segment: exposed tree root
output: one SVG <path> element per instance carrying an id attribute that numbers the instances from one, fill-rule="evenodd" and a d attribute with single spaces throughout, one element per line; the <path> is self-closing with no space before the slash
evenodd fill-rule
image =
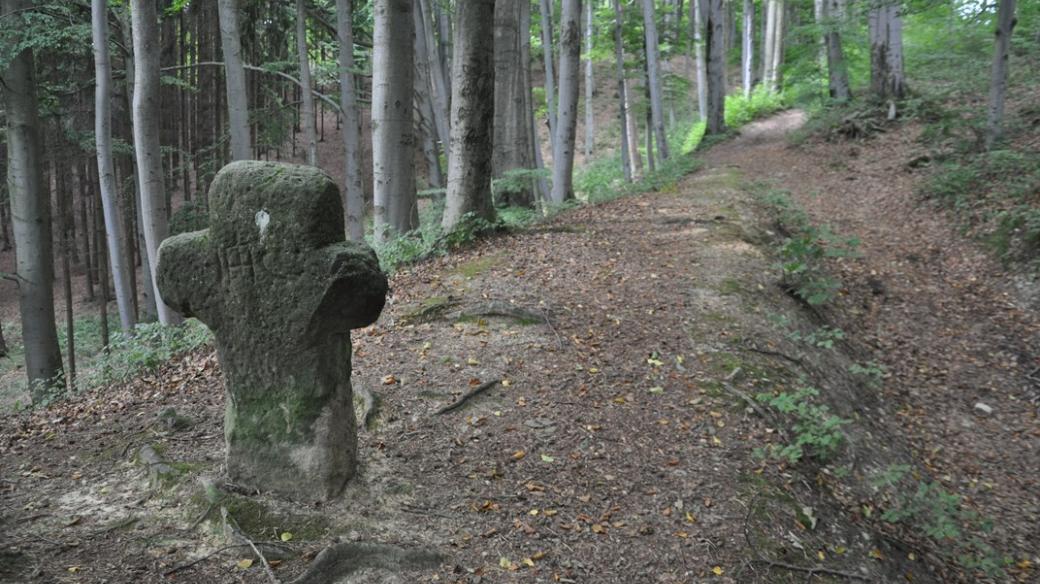
<path id="1" fill-rule="evenodd" d="M 467 392 L 455 401 L 435 411 L 433 415 L 441 415 L 459 408 L 472 398 L 486 391 L 502 380 L 496 379 L 484 383 Z"/>

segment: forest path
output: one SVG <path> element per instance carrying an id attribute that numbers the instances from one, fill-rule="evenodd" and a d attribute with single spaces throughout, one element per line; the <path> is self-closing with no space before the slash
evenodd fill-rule
<path id="1" fill-rule="evenodd" d="M 705 155 L 710 167 L 738 168 L 745 178 L 787 190 L 817 223 L 831 225 L 839 235 L 859 237 L 862 259 L 839 262 L 844 291 L 835 308 L 826 312 L 855 344 L 871 349 L 875 360 L 888 368 L 882 398 L 896 414 L 886 424 L 911 444 L 917 459 L 947 491 L 961 496 L 965 507 L 994 522 L 994 534 L 984 538 L 1015 561 L 1036 560 L 1040 550 L 1040 374 L 1040 320 L 1021 292 L 1027 276 L 1012 274 L 978 244 L 965 238 L 951 218 L 914 194 L 920 178 L 909 162 L 926 151 L 916 140 L 920 129 L 909 123 L 864 142 L 790 144 L 790 135 L 805 121 L 802 112 L 790 111 L 747 127 L 739 138 L 712 148 Z"/>

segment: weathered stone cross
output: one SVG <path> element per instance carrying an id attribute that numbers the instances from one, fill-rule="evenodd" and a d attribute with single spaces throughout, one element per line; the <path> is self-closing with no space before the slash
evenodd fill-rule
<path id="1" fill-rule="evenodd" d="M 210 191 L 210 229 L 171 237 L 161 244 L 157 280 L 163 300 L 184 315 L 197 317 L 213 330 L 226 383 L 225 433 L 229 479 L 241 485 L 304 500 L 323 500 L 336 496 L 355 472 L 357 444 L 351 385 L 351 349 L 349 331 L 374 323 L 383 308 L 388 284 L 374 253 L 365 245 L 344 241 L 344 224 L 338 188 L 326 174 L 312 167 L 250 161 L 230 163 L 216 175 Z"/>

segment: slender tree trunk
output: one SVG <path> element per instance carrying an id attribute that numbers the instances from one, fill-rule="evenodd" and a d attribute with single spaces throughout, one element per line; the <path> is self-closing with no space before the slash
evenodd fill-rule
<path id="1" fill-rule="evenodd" d="M 246 87 L 246 79 L 242 56 L 237 0 L 218 0 L 220 36 L 225 66 L 226 90 L 226 98 L 228 106 L 228 117 L 232 160 L 244 160 L 252 158 L 252 153 L 248 109 L 248 95 Z"/>
<path id="2" fill-rule="evenodd" d="M 437 139 L 445 151 L 449 146 L 450 118 L 450 84 L 448 80 L 448 74 L 441 69 L 442 64 L 447 62 L 442 60 L 435 53 L 439 50 L 434 42 L 429 16 L 429 0 L 422 0 L 415 6 L 417 27 L 416 50 L 418 62 L 426 62 L 431 88 L 426 91 L 432 97 L 433 113 L 433 120 L 435 124 Z M 420 35 L 419 24 L 422 31 Z"/>
<path id="3" fill-rule="evenodd" d="M 719 134 L 725 132 L 725 98 L 726 94 L 724 24 L 723 0 L 703 0 L 709 3 L 705 29 L 706 39 L 708 85 L 706 130 L 706 134 Z"/>
<path id="4" fill-rule="evenodd" d="M 72 234 L 67 231 L 63 235 L 63 245 L 64 249 L 62 265 L 63 271 L 63 286 L 66 315 L 66 350 L 68 365 L 66 379 L 66 386 L 69 391 L 74 391 L 76 383 L 76 367 L 75 324 L 74 315 L 71 260 L 71 253 L 74 246 Z M 71 219 L 71 210 L 66 211 Z M 72 203 L 71 198 L 68 203 L 71 208 Z"/>
<path id="5" fill-rule="evenodd" d="M 698 113 L 701 120 L 705 119 L 707 115 L 707 74 L 704 54 L 703 31 L 704 10 L 702 5 L 709 0 L 691 0 L 689 24 L 694 45 L 694 58 L 697 90 L 698 108 Z"/>
<path id="6" fill-rule="evenodd" d="M 466 0 L 456 5 L 456 11 L 452 81 L 453 92 L 452 101 L 451 140 L 446 201 L 442 225 L 446 232 L 456 229 L 467 215 L 493 221 L 494 211 L 491 194 L 492 149 L 495 91 L 494 33 L 495 15 L 495 0 Z"/>
<path id="7" fill-rule="evenodd" d="M 451 57 L 453 52 L 452 41 L 453 36 L 451 26 L 451 19 L 448 12 L 448 1 L 436 1 L 432 11 L 436 20 L 438 40 L 438 48 L 437 53 L 440 64 L 440 77 L 443 82 L 445 104 L 444 109 L 446 118 L 449 114 L 451 90 L 450 82 L 451 72 Z M 431 13 L 429 4 L 430 0 L 425 0 L 424 13 L 428 18 Z"/>
<path id="8" fill-rule="evenodd" d="M 98 170 L 103 211 L 106 228 L 109 263 L 115 284 L 115 294 L 122 329 L 127 332 L 132 330 L 136 321 L 131 284 L 133 273 L 131 265 L 127 265 L 126 240 L 123 229 L 122 215 L 117 198 L 117 190 L 112 156 L 111 71 L 108 42 L 108 13 L 106 0 L 92 0 L 92 21 L 93 43 L 96 76 L 95 103 L 95 130 L 97 145 Z"/>
<path id="9" fill-rule="evenodd" d="M 1015 11 L 1015 0 L 1000 0 L 998 11 L 994 56 L 992 67 L 988 111 L 988 126 L 986 138 L 986 147 L 991 148 L 1003 137 L 1003 130 L 1004 104 L 1008 81 L 1009 65 L 1009 54 L 1011 35 L 1016 24 Z"/>
<path id="10" fill-rule="evenodd" d="M 563 0 L 563 7 L 560 36 L 560 51 L 558 112 L 553 167 L 552 202 L 559 204 L 574 197 L 573 186 L 573 174 L 580 67 L 581 37 L 580 17 L 581 17 L 582 0 Z"/>
<path id="11" fill-rule="evenodd" d="M 783 74 L 782 67 L 785 53 L 784 48 L 786 10 L 784 0 L 774 0 L 775 6 L 775 12 L 773 38 L 773 48 L 771 52 L 772 60 L 771 66 L 773 91 L 777 92 L 781 91 L 783 84 Z"/>
<path id="12" fill-rule="evenodd" d="M 339 68 L 340 104 L 343 118 L 342 137 L 344 142 L 345 184 L 344 194 L 345 202 L 345 222 L 348 239 L 355 241 L 362 241 L 364 237 L 364 194 L 361 169 L 360 142 L 360 121 L 356 94 L 357 88 L 353 72 L 354 65 L 353 52 L 353 19 L 352 0 L 336 0 L 337 14 L 337 38 L 339 45 Z"/>
<path id="13" fill-rule="evenodd" d="M 315 123 L 315 107 L 312 89 L 311 72 L 307 45 L 305 0 L 296 0 L 296 40 L 297 56 L 300 72 L 300 80 L 303 87 L 301 108 L 300 112 L 305 142 L 306 161 L 308 165 L 317 166 L 317 133 Z"/>
<path id="14" fill-rule="evenodd" d="M 554 65 L 553 16 L 551 0 L 540 0 L 541 30 L 545 79 L 545 90 L 551 148 L 554 160 L 554 167 L 557 154 L 556 146 L 557 130 L 557 100 Z"/>
<path id="15" fill-rule="evenodd" d="M 110 343 L 110 335 L 108 319 L 109 285 L 109 277 L 107 256 L 102 250 L 105 233 L 104 224 L 95 201 L 95 246 L 98 251 L 97 258 L 98 271 L 99 295 L 98 307 L 102 349 L 107 351 Z M 100 192 L 98 198 L 100 201 Z"/>
<path id="16" fill-rule="evenodd" d="M 847 68 L 845 61 L 838 21 L 836 17 L 838 2 L 834 0 L 821 0 L 822 8 L 822 20 L 823 24 L 830 97 L 841 103 L 847 102 L 851 96 Z"/>
<path id="17" fill-rule="evenodd" d="M 535 120 L 535 108 L 533 96 L 532 66 L 530 41 L 531 19 L 531 8 L 530 3 L 520 3 L 520 17 L 519 30 L 521 73 L 520 83 L 522 88 L 523 98 L 522 109 L 529 139 L 528 145 L 530 150 L 528 156 L 537 171 L 545 170 L 541 152 L 541 143 Z M 548 182 L 544 176 L 540 176 L 531 182 L 537 191 L 539 200 L 549 201 L 550 193 Z"/>
<path id="18" fill-rule="evenodd" d="M 774 91 L 773 73 L 772 69 L 775 32 L 775 24 L 777 8 L 777 0 L 764 0 L 766 8 L 763 24 L 762 72 L 762 82 L 768 91 Z"/>
<path id="19" fill-rule="evenodd" d="M 662 88 L 658 55 L 658 37 L 655 16 L 654 0 L 643 0 L 643 13 L 647 66 L 647 71 L 650 99 L 650 109 L 653 122 L 653 129 L 656 139 L 658 153 L 661 160 L 667 160 L 670 154 L 668 145 L 664 119 Z"/>
<path id="20" fill-rule="evenodd" d="M 612 0 L 615 15 L 614 30 L 614 37 L 617 83 L 618 87 L 619 111 L 619 124 L 621 135 L 621 142 L 620 147 L 623 171 L 626 181 L 631 182 L 633 179 L 632 162 L 629 150 L 629 141 L 628 122 L 629 114 L 627 106 L 627 89 L 625 81 L 624 53 L 623 48 L 624 44 L 623 35 L 623 15 L 620 0 Z"/>
<path id="21" fill-rule="evenodd" d="M 414 144 L 412 96 L 413 89 L 414 27 L 412 19 L 413 0 L 374 0 L 374 34 L 372 109 L 375 240 L 380 243 L 387 241 L 393 234 L 402 234 L 418 227 L 414 166 Z"/>
<path id="22" fill-rule="evenodd" d="M 591 158 L 594 146 L 594 118 L 593 99 L 595 86 L 593 74 L 592 53 L 594 46 L 593 23 L 593 6 L 591 1 L 585 4 L 586 23 L 585 30 L 586 51 L 585 66 L 585 144 L 584 155 L 587 162 Z"/>
<path id="23" fill-rule="evenodd" d="M 627 113 L 629 155 L 633 165 L 633 178 L 641 178 L 643 175 L 643 163 L 641 154 L 639 151 L 639 143 L 640 139 L 638 129 L 638 124 L 632 108 L 631 91 L 626 80 L 624 80 L 625 90 L 623 94 L 625 101 L 624 108 Z"/>
<path id="24" fill-rule="evenodd" d="M 529 62 L 525 62 L 522 47 L 522 37 L 531 34 L 520 27 L 521 22 L 529 20 L 530 7 L 528 3 L 499 0 L 495 6 L 494 29 L 494 120 L 492 168 L 494 178 L 503 178 L 509 171 L 529 169 L 535 167 L 532 144 L 535 140 L 531 128 L 528 97 L 529 93 Z M 531 207 L 534 201 L 533 188 L 500 193 L 499 203 L 509 206 Z"/>
<path id="25" fill-rule="evenodd" d="M 159 37 L 155 4 L 154 0 L 132 0 L 131 7 L 134 52 L 133 133 L 136 158 L 141 215 L 139 219 L 145 238 L 144 268 L 149 272 L 159 321 L 166 325 L 179 324 L 182 319 L 175 311 L 164 303 L 154 282 L 158 259 L 158 246 L 168 234 L 168 229 L 165 188 L 159 132 L 160 108 L 160 56 L 157 41 Z"/>
<path id="26" fill-rule="evenodd" d="M 743 0 L 742 63 L 742 81 L 745 98 L 749 98 L 753 89 L 753 85 L 754 29 L 755 17 L 753 0 Z"/>
<path id="27" fill-rule="evenodd" d="M 16 251 L 16 267 L 26 369 L 33 401 L 39 401 L 49 386 L 62 383 L 63 366 L 56 330 L 53 293 L 54 275 L 50 196 L 43 178 L 43 161 L 32 48 L 24 48 L 12 57 L 3 71 L 0 86 L 6 99 L 8 188 L 11 199 Z M 7 24 L 32 5 L 24 0 L 1 0 L 0 13 Z"/>
<path id="28" fill-rule="evenodd" d="M 647 154 L 647 166 L 649 174 L 653 175 L 656 171 L 656 163 L 654 149 L 652 118 L 651 112 L 647 110 L 645 119 L 646 129 L 645 135 L 646 141 L 645 146 Z"/>
<path id="29" fill-rule="evenodd" d="M 869 14 L 869 34 L 871 42 L 871 89 L 876 98 L 880 100 L 899 100 L 905 96 L 905 81 L 903 69 L 902 23 L 899 11 L 901 7 L 899 2 L 882 2 L 872 5 Z"/>
<path id="30" fill-rule="evenodd" d="M 94 301 L 95 297 L 94 286 L 94 275 L 95 265 L 91 235 L 91 226 L 89 206 L 92 199 L 92 191 L 88 186 L 88 173 L 85 163 L 78 161 L 79 169 L 79 181 L 80 203 L 79 212 L 81 227 L 82 243 L 84 255 L 84 275 L 87 291 L 87 301 Z"/>

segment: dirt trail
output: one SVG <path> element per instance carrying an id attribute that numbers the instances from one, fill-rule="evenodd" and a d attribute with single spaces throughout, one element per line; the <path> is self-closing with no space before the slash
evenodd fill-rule
<path id="1" fill-rule="evenodd" d="M 993 520 L 996 546 L 1016 561 L 1035 560 L 1040 552 L 1040 399 L 1040 323 L 1023 290 L 1024 275 L 1011 274 L 977 244 L 963 238 L 950 218 L 914 194 L 921 177 L 907 164 L 925 150 L 915 141 L 920 129 L 908 124 L 863 143 L 809 143 L 793 148 L 787 137 L 805 121 L 802 112 L 791 111 L 747 128 L 741 138 L 712 149 L 705 157 L 711 166 L 737 168 L 748 178 L 786 189 L 818 222 L 832 225 L 839 234 L 860 237 L 863 259 L 840 264 L 847 294 L 831 314 L 859 346 L 868 346 L 891 373 L 884 385 L 884 398 L 895 414 L 888 425 L 913 445 L 918 459 L 946 489 L 962 496 L 965 505 Z"/>
<path id="2" fill-rule="evenodd" d="M 433 259 L 395 275 L 387 311 L 375 326 L 354 333 L 355 385 L 369 389 L 381 402 L 361 438 L 362 471 L 339 502 L 308 508 L 250 493 L 232 509 L 239 523 L 256 541 L 278 541 L 280 533 L 294 533 L 276 573 L 286 583 L 331 539 L 435 550 L 445 558 L 438 568 L 394 573 L 375 568 L 353 574 L 348 582 L 761 582 L 941 580 L 932 570 L 945 568 L 894 539 L 877 535 L 855 500 L 841 502 L 827 494 L 833 474 L 756 457 L 753 450 L 783 441 L 778 418 L 744 399 L 759 392 L 788 390 L 808 375 L 818 387 L 849 390 L 846 354 L 795 344 L 769 320 L 778 314 L 797 330 L 815 330 L 815 317 L 777 287 L 767 220 L 745 189 L 747 181 L 771 176 L 800 181 L 793 169 L 814 158 L 787 149 L 781 135 L 798 124 L 797 114 L 789 113 L 747 128 L 742 138 L 709 151 L 709 166 L 669 190 L 577 209 L 521 232 L 491 238 L 450 257 Z M 269 582 L 261 568 L 236 565 L 250 554 L 239 548 L 225 549 L 219 514 L 206 515 L 198 478 L 220 475 L 223 399 L 215 354 L 204 350 L 140 379 L 34 412 L 0 420 L 0 581 L 63 582 Z M 1003 521 L 1010 540 L 1028 542 L 1024 515 L 1013 519 L 992 501 L 1009 501 L 1023 514 L 1025 489 L 1036 460 L 1024 460 L 1036 436 L 1020 435 L 1021 475 L 981 476 L 995 485 L 975 503 Z M 936 386 L 903 384 L 906 373 L 894 363 L 885 398 L 909 404 L 899 418 L 911 440 L 929 440 L 927 420 L 962 403 L 946 397 L 922 413 Z M 977 420 L 969 402 L 945 430 L 955 433 L 966 419 L 991 438 L 1029 420 L 1013 417 L 1012 402 L 987 395 L 995 415 Z M 144 445 L 154 445 L 175 471 L 157 488 L 133 457 Z M 884 341 L 925 348 L 930 331 L 904 329 Z M 886 299 L 868 313 L 882 316 L 903 288 L 885 270 Z M 185 429 L 165 426 L 155 414 L 170 406 L 192 419 Z M 966 463 L 967 454 L 923 449 L 932 465 Z M 434 413 L 472 389 L 497 380 L 489 389 L 442 416 Z M 859 445 L 834 464 L 863 465 Z M 847 418 L 858 406 L 850 402 L 835 408 Z M 947 433 L 940 443 L 951 450 L 957 442 Z"/>

